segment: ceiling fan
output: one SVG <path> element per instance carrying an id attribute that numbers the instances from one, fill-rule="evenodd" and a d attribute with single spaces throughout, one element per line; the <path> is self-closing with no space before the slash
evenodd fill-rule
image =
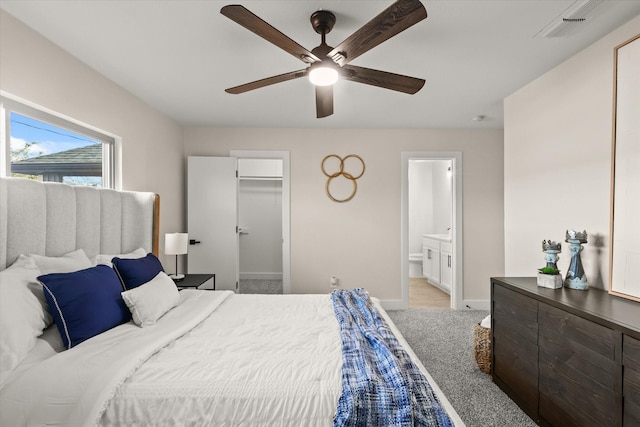
<path id="1" fill-rule="evenodd" d="M 285 81 L 307 76 L 315 86 L 317 118 L 322 118 L 333 114 L 333 85 L 339 77 L 352 81 L 415 95 L 423 86 L 426 80 L 373 69 L 349 65 L 352 60 L 427 17 L 426 10 L 419 0 L 398 0 L 334 48 L 326 44 L 326 36 L 332 29 L 336 20 L 335 15 L 329 11 L 319 10 L 312 14 L 310 20 L 315 31 L 321 35 L 321 44 L 309 51 L 241 5 L 226 5 L 219 11 L 225 16 L 299 59 L 308 64 L 307 68 L 270 77 L 226 89 L 227 93 L 238 94 Z"/>

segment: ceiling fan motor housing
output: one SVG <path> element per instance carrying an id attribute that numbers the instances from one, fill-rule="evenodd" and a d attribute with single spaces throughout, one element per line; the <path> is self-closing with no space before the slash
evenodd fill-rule
<path id="1" fill-rule="evenodd" d="M 310 20 L 312 26 L 316 33 L 323 35 L 328 34 L 332 29 L 336 21 L 336 17 L 332 12 L 324 10 L 318 10 L 311 15 Z"/>

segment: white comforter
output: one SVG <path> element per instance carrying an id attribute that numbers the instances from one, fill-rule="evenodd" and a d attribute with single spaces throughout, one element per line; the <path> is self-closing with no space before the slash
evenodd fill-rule
<path id="1" fill-rule="evenodd" d="M 193 291 L 181 291 L 181 303 L 150 327 L 140 328 L 131 323 L 122 325 L 60 353 L 41 354 L 17 370 L 0 392 L 0 426 L 35 425 L 174 426 L 197 425 L 234 426 L 331 426 L 341 389 L 341 342 L 338 324 L 328 295 L 236 295 L 230 292 Z M 463 425 L 458 416 L 401 337 L 400 341 L 428 377 L 443 406 L 457 426 Z"/>
<path id="2" fill-rule="evenodd" d="M 95 425 L 99 420 L 108 402 L 120 384 L 152 354 L 195 327 L 214 311 L 232 293 L 215 293 L 200 296 L 197 291 L 185 292 L 181 293 L 181 304 L 163 317 L 154 327 L 140 328 L 132 322 L 114 328 L 84 342 L 70 350 L 56 353 L 27 369 L 20 369 L 9 377 L 8 381 L 0 391 L 0 426 L 39 426 L 44 425 L 77 426 Z"/>
<path id="3" fill-rule="evenodd" d="M 342 361 L 340 331 L 328 295 L 232 295 L 201 325 L 151 358 L 121 386 L 102 418 L 102 424 L 107 426 L 130 425 L 291 426 L 331 426 L 341 388 L 341 371 Z"/>

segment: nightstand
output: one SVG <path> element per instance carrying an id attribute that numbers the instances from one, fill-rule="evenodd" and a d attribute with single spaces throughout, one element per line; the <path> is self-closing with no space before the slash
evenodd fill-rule
<path id="1" fill-rule="evenodd" d="M 179 289 L 183 289 L 190 288 L 196 289 L 203 284 L 211 279 L 212 279 L 213 283 L 213 290 L 215 290 L 215 274 L 185 274 L 185 278 L 179 281 L 174 281 L 176 285 Z"/>

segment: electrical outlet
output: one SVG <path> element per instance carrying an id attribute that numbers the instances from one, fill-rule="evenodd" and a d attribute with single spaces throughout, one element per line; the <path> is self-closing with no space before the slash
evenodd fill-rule
<path id="1" fill-rule="evenodd" d="M 338 288 L 339 286 L 339 279 L 335 276 L 331 276 L 330 279 L 330 287 L 333 288 Z"/>

